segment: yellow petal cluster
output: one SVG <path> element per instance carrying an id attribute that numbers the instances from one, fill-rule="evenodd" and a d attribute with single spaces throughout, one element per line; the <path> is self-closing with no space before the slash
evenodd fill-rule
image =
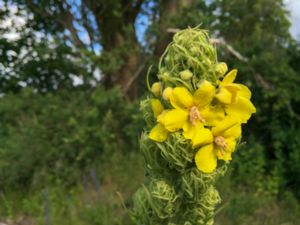
<path id="1" fill-rule="evenodd" d="M 251 96 L 251 92 L 245 85 L 234 83 L 237 74 L 237 70 L 232 70 L 225 75 L 223 79 L 214 84 L 206 80 L 202 81 L 196 90 L 192 91 L 185 86 L 169 87 L 165 93 L 160 98 L 160 102 L 157 92 L 153 95 L 158 98 L 151 99 L 151 105 L 154 117 L 158 123 L 150 130 L 149 137 L 152 141 L 161 142 L 167 141 L 169 134 L 173 132 L 180 132 L 185 139 L 189 140 L 192 146 L 195 150 L 195 164 L 198 169 L 206 173 L 212 172 L 216 169 L 218 160 L 222 160 L 227 162 L 232 159 L 232 154 L 235 150 L 237 142 L 241 135 L 241 124 L 246 123 L 247 121 L 256 110 L 254 106 L 250 100 Z"/>
<path id="2" fill-rule="evenodd" d="M 161 123 L 157 123 L 152 129 L 149 134 L 149 138 L 158 142 L 162 142 L 166 140 L 168 136 L 169 132 Z M 164 109 L 162 104 L 161 103 L 158 99 L 151 99 L 151 106 L 154 117 L 156 118 L 162 113 Z"/>
<path id="3" fill-rule="evenodd" d="M 224 107 L 225 111 L 228 115 L 232 115 L 238 117 L 241 123 L 246 123 L 249 118 L 250 118 L 252 114 L 256 112 L 256 109 L 250 100 L 251 96 L 251 91 L 246 86 L 241 84 L 233 83 L 235 79 L 237 74 L 237 70 L 231 70 L 224 78 L 219 84 L 219 88 L 216 94 L 216 98 L 220 104 Z"/>

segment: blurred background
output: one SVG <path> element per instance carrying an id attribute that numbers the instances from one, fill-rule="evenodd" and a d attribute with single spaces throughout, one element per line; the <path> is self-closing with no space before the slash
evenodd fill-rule
<path id="1" fill-rule="evenodd" d="M 131 196 L 144 180 L 143 160 L 139 151 L 138 138 L 143 129 L 143 122 L 139 108 L 139 100 L 146 97 L 146 74 L 149 66 L 153 65 L 150 75 L 150 82 L 156 81 L 157 62 L 176 30 L 199 25 L 210 32 L 211 37 L 215 39 L 220 61 L 226 61 L 230 69 L 239 68 L 238 81 L 246 84 L 252 91 L 257 111 L 244 129 L 243 144 L 234 155 L 227 175 L 217 183 L 223 200 L 216 217 L 216 225 L 300 225 L 300 35 L 300 1 L 294 0 L 96 0 L 0 0 L 0 224 L 36 225 L 132 225 L 127 209 L 132 206 Z"/>

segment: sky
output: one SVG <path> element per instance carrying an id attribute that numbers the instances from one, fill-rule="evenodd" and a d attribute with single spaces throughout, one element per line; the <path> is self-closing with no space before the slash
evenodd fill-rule
<path id="1" fill-rule="evenodd" d="M 292 23 L 292 26 L 290 27 L 290 31 L 293 37 L 299 40 L 300 38 L 300 0 L 286 0 L 284 1 L 285 3 L 287 8 L 290 12 L 290 19 Z"/>

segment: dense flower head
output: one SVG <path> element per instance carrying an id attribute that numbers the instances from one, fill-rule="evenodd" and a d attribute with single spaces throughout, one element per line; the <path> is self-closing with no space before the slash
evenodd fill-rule
<path id="1" fill-rule="evenodd" d="M 175 35 L 173 44 L 168 47 L 166 55 L 162 59 L 159 66 L 159 72 L 158 77 L 160 81 L 152 86 L 152 92 L 151 107 L 156 123 L 151 129 L 149 133 L 149 138 L 155 142 L 168 142 L 168 138 L 171 133 L 179 133 L 183 138 L 187 140 L 195 151 L 195 166 L 201 171 L 205 173 L 212 173 L 217 167 L 218 161 L 221 160 L 228 162 L 232 159 L 232 155 L 241 137 L 241 126 L 247 122 L 251 116 L 256 110 L 250 99 L 251 97 L 251 92 L 245 85 L 234 82 L 237 75 L 237 70 L 233 69 L 226 74 L 228 69 L 227 64 L 223 62 L 219 63 L 216 59 L 215 51 L 211 50 L 211 45 L 203 46 L 193 46 L 193 33 L 190 34 L 191 42 L 185 40 L 184 47 L 180 46 L 182 38 L 180 32 Z M 208 41 L 208 36 L 203 32 L 204 37 L 199 37 Z M 183 52 L 182 47 L 190 49 Z"/>
<path id="2" fill-rule="evenodd" d="M 140 139 L 140 148 L 145 160 L 146 183 L 134 195 L 134 215 L 136 219 L 136 224 L 203 225 L 213 225 L 215 210 L 221 199 L 215 186 L 216 179 L 225 174 L 227 166 L 241 139 L 241 128 L 256 110 L 251 101 L 251 91 L 244 85 L 235 82 L 238 70 L 234 69 L 229 71 L 226 63 L 218 61 L 215 47 L 211 44 L 207 31 L 197 28 L 189 28 L 178 32 L 174 35 L 173 39 L 160 59 L 158 66 L 157 80 L 151 84 L 147 81 L 150 97 L 142 101 L 140 107 L 147 126 Z"/>

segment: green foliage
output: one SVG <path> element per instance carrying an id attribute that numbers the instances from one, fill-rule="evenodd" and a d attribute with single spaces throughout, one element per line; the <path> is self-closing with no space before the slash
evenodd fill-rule
<path id="1" fill-rule="evenodd" d="M 75 62 L 69 58 L 76 56 L 74 51 L 68 46 L 58 42 L 56 43 L 45 41 L 29 46 L 24 42 L 25 40 L 20 40 L 12 43 L 2 38 L 0 41 L 1 52 L 0 59 L 2 68 L 0 74 L 0 93 L 17 92 L 25 86 L 30 87 L 40 92 L 47 92 L 59 89 L 69 89 L 73 88 L 73 78 L 76 73 L 79 78 L 83 79 L 83 84 L 90 86 L 84 82 L 88 78 L 90 79 L 91 74 L 87 72 L 87 68 L 80 64 L 78 58 Z M 57 45 L 51 48 L 47 45 Z M 32 40 L 26 40 L 27 41 L 32 43 Z"/>
<path id="2" fill-rule="evenodd" d="M 1 127 L 0 144 L 0 166 L 1 188 L 20 187 L 24 188 L 29 186 L 40 187 L 48 180 L 63 185 L 72 184 L 80 179 L 81 171 L 86 171 L 98 165 L 106 159 L 118 149 L 125 154 L 137 148 L 137 134 L 139 130 L 140 122 L 139 117 L 135 116 L 137 114 L 135 105 L 126 105 L 117 90 L 105 91 L 99 88 L 88 92 L 80 90 L 75 90 L 71 93 L 66 92 L 58 94 L 51 94 L 41 95 L 33 93 L 30 89 L 26 89 L 16 96 L 8 94 L 1 98 L 0 105 L 0 121 Z"/>
<path id="3" fill-rule="evenodd" d="M 6 223 L 26 223 L 34 225 L 44 224 L 48 221 L 51 224 L 74 225 L 105 225 L 109 224 L 114 225 L 133 225 L 129 217 L 121 204 L 123 197 L 125 205 L 130 206 L 130 201 L 132 193 L 139 185 L 142 179 L 142 162 L 141 157 L 133 152 L 123 153 L 121 149 L 118 149 L 96 169 L 97 173 L 102 177 L 99 190 L 90 178 L 85 182 L 81 182 L 68 188 L 63 187 L 62 185 L 53 183 L 49 184 L 42 189 L 32 190 L 29 192 L 22 190 L 17 192 L 13 190 L 8 190 L 0 194 L 0 221 Z"/>
<path id="4" fill-rule="evenodd" d="M 143 161 L 139 154 L 132 152 L 129 154 L 121 154 L 118 149 L 109 159 L 102 163 L 97 171 L 103 175 L 103 180 L 98 194 L 94 185 L 89 181 L 87 189 L 83 184 L 79 184 L 70 188 L 66 189 L 60 185 L 53 186 L 53 184 L 43 189 L 37 190 L 33 192 L 17 192 L 10 190 L 0 194 L 0 221 L 10 223 L 26 222 L 33 225 L 45 224 L 45 209 L 47 198 L 49 202 L 49 216 L 51 223 L 55 224 L 70 225 L 89 225 L 94 224 L 105 225 L 109 224 L 114 225 L 132 225 L 132 222 L 127 213 L 122 207 L 120 197 L 116 194 L 116 190 L 120 192 L 127 207 L 131 207 L 131 195 L 143 180 Z M 258 194 L 249 189 L 244 185 L 237 186 L 237 182 L 230 179 L 236 175 L 233 170 L 231 176 L 227 176 L 218 181 L 218 187 L 223 198 L 223 204 L 217 214 L 215 224 L 218 225 L 260 225 L 264 224 L 273 225 L 280 225 L 285 224 L 298 225 L 300 204 L 291 192 L 282 192 L 282 198 L 278 199 L 274 198 L 266 198 L 264 194 Z"/>
<path id="5" fill-rule="evenodd" d="M 4 6 L 0 8 L 0 20 L 3 21 L 13 21 L 11 25 L 5 25 L 5 22 L 0 27 L 0 69 L 0 93 L 17 92 L 24 87 L 30 87 L 37 91 L 42 93 L 52 91 L 59 89 L 73 89 L 74 76 L 82 80 L 82 84 L 86 86 L 90 86 L 89 82 L 94 80 L 89 60 L 79 58 L 80 55 L 78 51 L 56 36 L 56 33 L 49 34 L 45 33 L 37 33 L 34 27 L 37 22 L 29 14 L 25 9 L 21 7 L 14 10 L 9 9 L 15 5 L 11 4 L 5 5 L 3 2 Z M 11 32 L 15 33 L 16 37 L 12 40 L 5 36 Z M 25 24 L 15 24 L 14 20 L 26 21 Z"/>
<path id="6" fill-rule="evenodd" d="M 242 183 L 237 183 L 233 178 L 237 175 L 234 170 L 218 182 L 218 187 L 224 200 L 220 211 L 217 213 L 215 225 L 220 225 L 260 225 L 264 224 L 273 225 L 287 224 L 292 225 L 297 225 L 300 217 L 299 210 L 299 202 L 291 192 L 282 190 L 281 193 L 282 198 L 273 197 L 263 192 L 256 192 L 255 188 L 253 188 L 249 179 L 249 186 Z"/>
<path id="7" fill-rule="evenodd" d="M 247 1 L 247 5 L 240 6 L 238 1 L 221 1 L 221 21 L 225 21 L 218 26 L 221 31 L 221 35 L 237 49 L 244 56 L 248 58 L 248 62 L 239 62 L 231 56 L 227 54 L 223 55 L 225 60 L 231 62 L 232 66 L 239 68 L 241 75 L 241 80 L 249 85 L 253 91 L 253 100 L 257 108 L 257 113 L 248 132 L 253 135 L 252 143 L 259 144 L 262 152 L 261 162 L 264 161 L 261 180 L 260 189 L 271 194 L 277 194 L 282 190 L 287 188 L 292 190 L 299 195 L 298 190 L 293 184 L 298 183 L 299 176 L 293 176 L 295 169 L 295 165 L 299 165 L 299 158 L 297 157 L 299 150 L 296 137 L 299 129 L 297 115 L 299 112 L 299 76 L 299 69 L 291 64 L 297 56 L 298 49 L 294 48 L 294 54 L 290 54 L 290 45 L 294 45 L 290 37 L 288 29 L 289 25 L 283 5 L 282 0 L 266 1 Z M 226 18 L 227 13 L 231 18 Z M 249 180 L 254 179 L 250 175 Z M 239 167 L 238 174 L 242 167 Z M 247 14 L 242 12 L 247 10 Z M 264 18 L 259 20 L 254 18 Z M 255 16 L 248 17 L 250 14 Z"/>

